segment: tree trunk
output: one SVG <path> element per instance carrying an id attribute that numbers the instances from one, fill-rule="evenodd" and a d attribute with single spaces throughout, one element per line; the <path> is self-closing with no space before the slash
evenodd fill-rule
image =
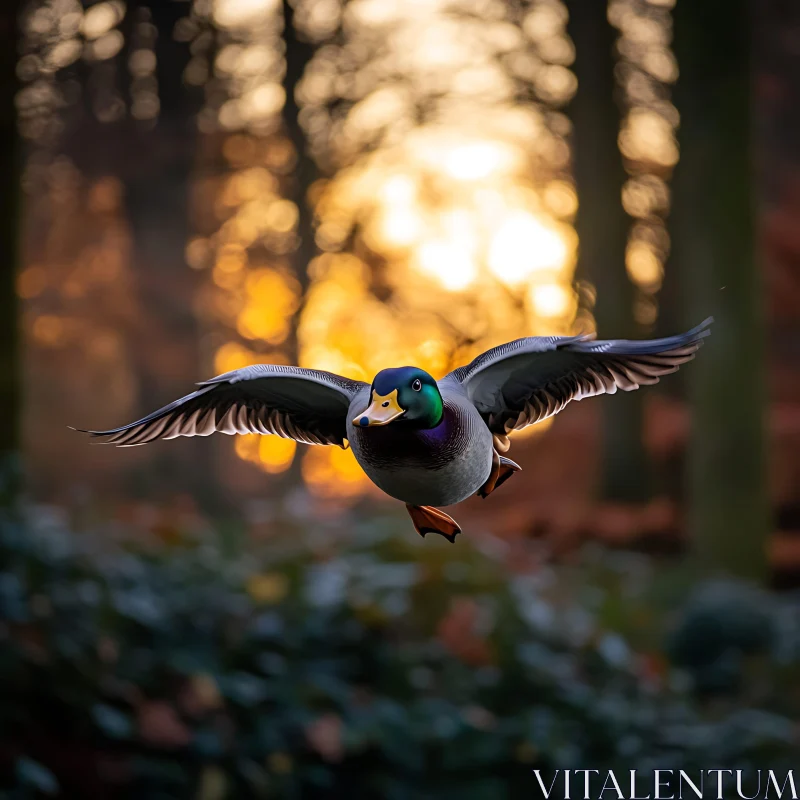
<path id="1" fill-rule="evenodd" d="M 183 73 L 190 56 L 188 43 L 174 41 L 173 28 L 186 13 L 185 3 L 142 2 L 130 3 L 128 15 L 135 18 L 139 7 L 149 9 L 152 23 L 157 28 L 156 53 L 156 74 L 160 104 L 158 120 L 150 130 L 132 120 L 128 121 L 131 148 L 136 148 L 132 165 L 121 170 L 125 188 L 127 210 L 133 236 L 133 254 L 143 305 L 147 312 L 147 325 L 141 334 L 150 341 L 142 351 L 140 400 L 147 407 L 159 405 L 195 381 L 199 362 L 198 330 L 192 302 L 197 290 L 198 275 L 186 265 L 185 250 L 189 234 L 189 202 L 197 139 L 196 115 L 201 103 L 200 91 L 184 86 Z M 171 351 L 168 358 L 163 356 L 167 348 Z"/>
<path id="2" fill-rule="evenodd" d="M 200 332 L 194 304 L 203 276 L 188 266 L 185 253 L 191 231 L 190 204 L 198 141 L 197 116 L 203 101 L 202 88 L 187 86 L 182 77 L 191 56 L 189 43 L 174 39 L 175 25 L 188 13 L 189 3 L 140 0 L 129 4 L 129 14 L 135 14 L 137 6 L 149 9 L 157 34 L 155 49 L 160 110 L 155 126 L 150 130 L 130 119 L 129 123 L 132 145 L 139 150 L 134 168 L 124 171 L 126 206 L 132 234 L 132 254 L 142 306 L 146 311 L 139 350 L 140 399 L 142 410 L 158 407 L 184 394 L 201 377 Z M 153 457 L 141 481 L 155 494 L 163 485 L 193 494 L 204 508 L 211 509 L 222 501 L 213 474 L 207 467 L 209 445 L 198 440 L 184 440 L 179 448 L 164 449 Z"/>
<path id="3" fill-rule="evenodd" d="M 314 210 L 309 206 L 308 192 L 312 184 L 318 177 L 318 168 L 308 152 L 306 138 L 299 120 L 300 110 L 296 97 L 296 89 L 303 76 L 306 66 L 314 55 L 314 46 L 302 38 L 295 25 L 292 0 L 283 0 L 284 32 L 284 42 L 286 50 L 286 70 L 283 83 L 286 98 L 283 113 L 284 128 L 295 150 L 297 161 L 292 175 L 289 197 L 298 207 L 298 246 L 292 255 L 292 268 L 301 290 L 300 305 L 295 313 L 286 347 L 289 363 L 299 364 L 300 356 L 298 329 L 309 281 L 308 274 L 309 263 L 317 254 L 314 226 Z M 296 453 L 290 469 L 283 476 L 283 485 L 294 486 L 302 482 L 302 447 Z"/>
<path id="4" fill-rule="evenodd" d="M 21 400 L 21 381 L 19 317 L 16 289 L 16 278 L 19 253 L 20 195 L 20 149 L 16 121 L 15 98 L 17 90 L 16 68 L 19 36 L 18 21 L 21 3 L 9 0 L 0 8 L 0 129 L 0 173 L 3 177 L 3 184 L 0 190 L 0 506 L 9 503 L 16 494 L 20 454 Z"/>
<path id="5" fill-rule="evenodd" d="M 576 224 L 579 241 L 577 276 L 594 284 L 598 295 L 594 311 L 599 338 L 635 337 L 636 333 L 633 317 L 634 289 L 624 267 L 629 220 L 622 206 L 621 193 L 626 176 L 618 144 L 620 114 L 615 100 L 614 49 L 617 33 L 607 20 L 607 3 L 600 1 L 573 0 L 569 5 L 570 18 L 568 30 L 576 49 L 575 71 L 578 81 L 578 91 L 572 103 L 574 175 L 577 187 L 579 206 Z M 649 471 L 642 435 L 643 413 L 641 392 L 623 393 L 603 400 L 602 497 L 609 501 L 636 502 L 646 500 L 649 494 Z"/>
<path id="6" fill-rule="evenodd" d="M 306 66 L 314 54 L 314 46 L 302 39 L 295 27 L 293 6 L 288 0 L 283 0 L 284 28 L 284 41 L 286 49 L 286 71 L 283 83 L 286 97 L 283 112 L 283 120 L 286 132 L 293 145 L 297 160 L 292 179 L 290 198 L 297 206 L 299 214 L 298 223 L 299 244 L 292 257 L 292 268 L 304 295 L 308 285 L 308 265 L 317 253 L 314 234 L 313 209 L 309 206 L 308 190 L 319 175 L 316 165 L 308 153 L 305 135 L 299 121 L 300 110 L 295 94 L 298 85 L 303 76 Z M 293 364 L 298 362 L 297 326 L 302 309 L 298 309 L 292 327 L 287 356 Z"/>
<path id="7" fill-rule="evenodd" d="M 769 526 L 766 466 L 764 329 L 761 279 L 755 260 L 751 136 L 751 24 L 747 0 L 706 0 L 702 3 L 680 0 L 675 10 L 675 49 L 681 74 L 674 98 L 681 117 L 680 138 L 681 156 L 675 179 L 674 264 L 681 274 L 687 326 L 713 313 L 716 320 L 711 337 L 688 374 L 693 426 L 688 453 L 688 524 L 698 563 L 705 569 L 760 579 L 766 574 L 766 538 Z"/>

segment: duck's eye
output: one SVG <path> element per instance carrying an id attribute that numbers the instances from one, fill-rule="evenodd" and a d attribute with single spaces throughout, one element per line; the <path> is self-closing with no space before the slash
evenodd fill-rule
<path id="1" fill-rule="evenodd" d="M 420 379 L 415 379 L 412 383 L 412 389 L 417 392 L 421 390 L 422 386 Z"/>

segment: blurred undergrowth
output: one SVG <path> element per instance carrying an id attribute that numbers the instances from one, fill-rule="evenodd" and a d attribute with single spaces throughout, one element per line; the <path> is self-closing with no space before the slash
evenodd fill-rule
<path id="1" fill-rule="evenodd" d="M 74 533 L 56 512 L 34 506 L 0 522 L 0 766 L 8 799 L 46 795 L 197 798 L 330 796 L 491 798 L 531 796 L 533 768 L 618 768 L 781 767 L 796 761 L 800 628 L 793 598 L 775 599 L 736 584 L 708 584 L 689 597 L 676 619 L 665 616 L 647 557 L 589 549 L 571 566 L 542 566 L 532 575 L 510 574 L 501 540 L 422 541 L 392 517 L 283 521 L 281 534 L 257 544 L 233 534 L 198 533 L 158 548 L 135 546 L 104 530 Z"/>

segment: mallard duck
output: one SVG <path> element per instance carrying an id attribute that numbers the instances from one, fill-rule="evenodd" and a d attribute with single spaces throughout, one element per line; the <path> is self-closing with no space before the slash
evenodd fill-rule
<path id="1" fill-rule="evenodd" d="M 433 531 L 453 542 L 461 530 L 455 520 L 437 507 L 454 505 L 475 494 L 486 498 L 521 468 L 503 454 L 509 450 L 509 434 L 545 419 L 563 410 L 570 401 L 653 384 L 694 357 L 713 320 L 709 319 L 685 334 L 653 340 L 596 340 L 590 335 L 521 338 L 489 350 L 437 381 L 425 370 L 411 366 L 383 369 L 370 384 L 324 371 L 288 366 L 258 364 L 229 372 L 199 384 L 196 391 L 128 425 L 105 431 L 83 431 L 124 448 L 182 436 L 206 436 L 216 432 L 228 434 L 273 434 L 307 444 L 349 446 L 368 477 L 385 493 L 404 503 L 420 536 Z"/>

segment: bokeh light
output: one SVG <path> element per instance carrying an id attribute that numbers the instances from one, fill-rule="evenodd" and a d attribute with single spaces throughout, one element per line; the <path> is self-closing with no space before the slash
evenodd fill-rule
<path id="1" fill-rule="evenodd" d="M 643 0 L 613 0 L 609 5 L 609 20 L 621 31 L 617 47 L 620 59 L 617 71 L 623 93 L 626 113 L 619 136 L 619 144 L 629 176 L 622 193 L 623 206 L 633 220 L 626 253 L 626 271 L 637 289 L 633 312 L 637 323 L 644 329 L 651 329 L 657 319 L 658 309 L 657 294 L 661 286 L 665 261 L 669 252 L 669 238 L 665 227 L 670 205 L 669 177 L 679 157 L 676 137 L 678 114 L 670 99 L 671 85 L 677 78 L 677 63 L 670 48 L 672 28 L 670 9 L 673 3 L 668 1 L 654 3 Z"/>
<path id="2" fill-rule="evenodd" d="M 572 222 L 579 202 L 570 176 L 570 121 L 562 110 L 578 88 L 571 68 L 575 48 L 566 33 L 567 11 L 562 0 L 538 0 L 522 5 L 476 3 L 472 0 L 415 0 L 406 4 L 373 0 L 296 0 L 294 26 L 315 48 L 296 93 L 309 151 L 323 176 L 306 189 L 315 215 L 317 255 L 300 275 L 293 257 L 302 236 L 300 207 L 287 187 L 299 159 L 281 117 L 286 103 L 283 5 L 275 0 L 196 0 L 174 31 L 177 39 L 191 44 L 184 82 L 205 88 L 198 128 L 218 167 L 196 179 L 194 208 L 202 208 L 185 249 L 187 264 L 207 278 L 195 306 L 215 372 L 223 372 L 257 362 L 298 363 L 369 380 L 383 367 L 412 362 L 439 376 L 483 350 L 519 336 L 571 332 L 578 312 L 573 274 L 577 244 Z M 677 159 L 675 114 L 667 90 L 677 73 L 671 50 L 669 8 L 642 0 L 612 0 L 608 18 L 620 29 L 618 73 L 627 108 L 618 140 L 630 175 L 621 200 L 634 221 L 626 258 L 627 271 L 638 290 L 637 315 L 652 324 L 669 243 L 663 221 L 669 209 L 668 176 Z M 95 113 L 106 122 L 128 113 L 140 125 L 154 125 L 160 112 L 155 31 L 146 9 L 137 10 L 124 56 L 121 28 L 128 9 L 122 0 L 104 0 L 85 9 L 75 0 L 50 0 L 28 19 L 30 50 L 19 63 L 24 85 L 19 100 L 24 129 L 31 138 L 51 136 L 58 126 L 59 91 L 52 72 L 82 57 L 96 72 Z M 367 484 L 349 455 L 302 448 L 304 478 L 317 494 L 352 496 Z M 270 473 L 287 469 L 295 456 L 294 448 L 246 439 L 234 443 L 238 456 Z M 33 336 L 50 347 L 70 336 L 67 322 L 47 313 L 34 325 Z M 48 278 L 33 265 L 20 276 L 19 293 L 34 299 L 47 291 Z M 121 59 L 131 84 L 127 113 L 113 70 Z M 336 488 L 338 473 L 348 490 Z"/>
<path id="3" fill-rule="evenodd" d="M 573 95 L 577 85 L 569 67 L 575 52 L 565 32 L 567 13 L 559 0 L 542 0 L 524 8 L 496 5 L 490 15 L 467 0 L 398 4 L 361 0 L 342 6 L 326 2 L 325 23 L 302 30 L 320 45 L 298 90 L 302 119 L 314 157 L 331 176 L 316 188 L 317 244 L 322 253 L 309 268 L 310 286 L 302 311 L 298 333 L 300 362 L 370 380 L 380 368 L 412 362 L 439 376 L 488 347 L 525 334 L 568 332 L 576 311 L 571 286 L 576 247 L 572 219 L 578 206 L 569 175 L 568 121 L 559 110 Z M 315 1 L 297 4 L 299 24 L 314 17 Z M 330 457 L 313 451 L 306 456 L 317 464 Z"/>

